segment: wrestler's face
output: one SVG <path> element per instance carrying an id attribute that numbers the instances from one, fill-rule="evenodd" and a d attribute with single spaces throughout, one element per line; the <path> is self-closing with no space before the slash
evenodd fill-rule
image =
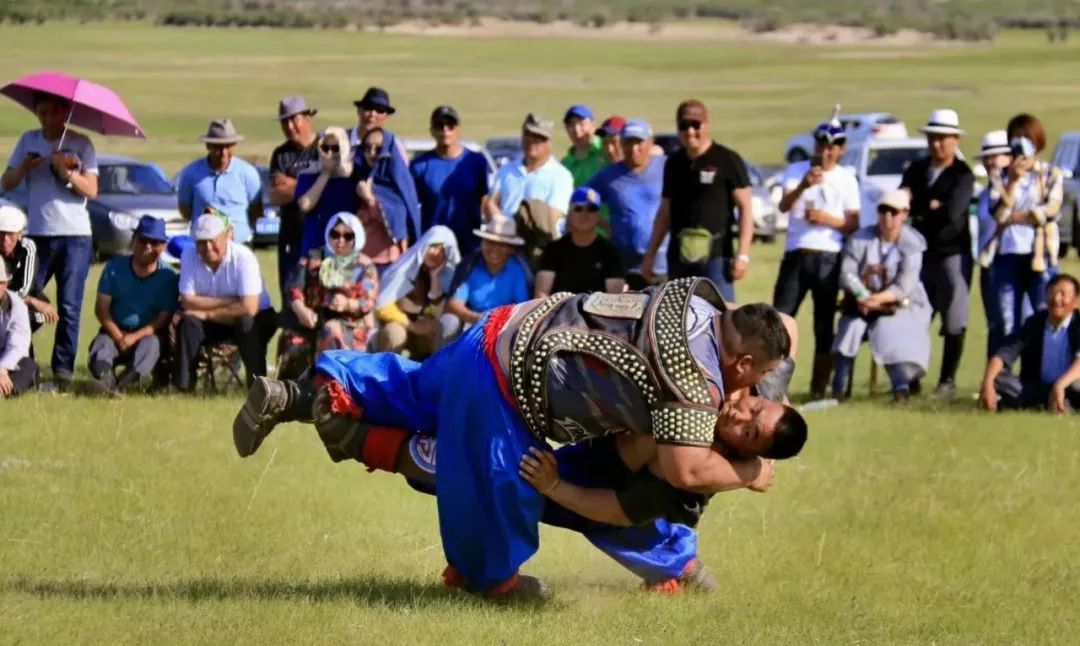
<path id="1" fill-rule="evenodd" d="M 745 354 L 737 354 L 729 359 L 725 357 L 723 368 L 724 387 L 727 392 L 732 392 L 757 385 L 765 375 L 780 366 L 781 360 L 769 361 L 757 361 L 752 354 Z"/>
<path id="2" fill-rule="evenodd" d="M 771 447 L 776 426 L 784 411 L 784 405 L 758 396 L 744 396 L 723 410 L 715 429 L 715 438 L 733 457 L 748 458 L 760 456 Z"/>

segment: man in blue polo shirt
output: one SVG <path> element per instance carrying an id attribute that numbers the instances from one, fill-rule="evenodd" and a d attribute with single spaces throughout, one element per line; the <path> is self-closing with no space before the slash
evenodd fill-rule
<path id="1" fill-rule="evenodd" d="M 131 255 L 115 257 L 107 263 L 99 280 L 95 314 L 102 328 L 90 345 L 89 367 L 97 387 L 104 394 L 121 392 L 137 385 L 141 379 L 150 375 L 160 360 L 162 349 L 159 334 L 169 322 L 177 307 L 178 295 L 178 275 L 160 262 L 167 240 L 164 221 L 149 215 L 143 215 L 134 231 Z M 127 366 L 117 378 L 113 368 L 119 363 Z"/>
<path id="2" fill-rule="evenodd" d="M 209 206 L 227 215 L 231 221 L 235 242 L 245 244 L 251 240 L 253 224 L 262 214 L 262 194 L 261 179 L 257 170 L 249 163 L 234 156 L 236 144 L 244 139 L 236 130 L 231 120 L 225 119 L 211 121 L 206 135 L 199 137 L 199 141 L 205 143 L 208 153 L 206 157 L 193 161 L 182 170 L 179 177 L 178 204 L 181 215 L 192 222 L 192 232 L 195 226 L 194 221 Z"/>
<path id="3" fill-rule="evenodd" d="M 623 159 L 604 168 L 586 184 L 598 192 L 609 209 L 612 241 L 620 251 L 627 271 L 627 283 L 631 290 L 642 290 L 649 284 L 641 277 L 641 264 L 648 247 L 655 217 L 660 205 L 666 156 L 652 156 L 653 134 L 650 124 L 640 119 L 631 119 L 624 124 L 619 136 Z M 665 235 L 654 268 L 654 284 L 666 280 L 667 267 L 666 256 L 668 240 Z"/>
<path id="4" fill-rule="evenodd" d="M 481 203 L 488 190 L 488 167 L 486 159 L 481 153 L 465 149 L 460 142 L 460 119 L 456 110 L 449 106 L 439 106 L 431 113 L 430 132 L 436 143 L 436 148 L 415 158 L 409 169 L 415 182 L 421 206 L 421 231 L 425 232 L 435 225 L 445 225 L 454 232 L 461 252 L 467 255 L 479 247 L 480 241 L 472 232 L 481 225 Z"/>

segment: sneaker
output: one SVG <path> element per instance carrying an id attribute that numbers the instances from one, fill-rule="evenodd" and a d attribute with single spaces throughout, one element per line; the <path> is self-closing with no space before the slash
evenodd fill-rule
<path id="1" fill-rule="evenodd" d="M 893 392 L 893 397 L 894 403 L 899 404 L 905 404 L 909 403 L 910 399 L 910 391 L 907 389 L 900 389 Z"/>
<path id="2" fill-rule="evenodd" d="M 678 594 L 684 592 L 713 592 L 719 589 L 719 583 L 699 559 L 694 559 L 686 567 L 680 576 L 653 584 L 645 584 L 645 589 L 651 592 L 663 594 Z"/>
<path id="3" fill-rule="evenodd" d="M 240 457 L 247 457 L 254 454 L 279 421 L 280 416 L 287 410 L 289 403 L 288 391 L 285 382 L 264 377 L 256 377 L 248 393 L 246 400 L 234 419 L 233 428 L 234 445 Z"/>
<path id="4" fill-rule="evenodd" d="M 956 385 L 952 382 L 942 382 L 937 387 L 934 394 L 936 398 L 948 400 L 954 399 L 956 395 Z"/>
<path id="5" fill-rule="evenodd" d="M 107 370 L 99 377 L 95 379 L 91 379 L 87 384 L 88 389 L 90 394 L 98 396 L 108 397 L 113 395 L 116 391 L 117 382 L 111 370 Z"/>

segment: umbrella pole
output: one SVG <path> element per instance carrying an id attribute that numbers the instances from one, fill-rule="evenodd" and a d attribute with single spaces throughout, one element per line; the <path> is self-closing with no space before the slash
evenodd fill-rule
<path id="1" fill-rule="evenodd" d="M 62 134 L 58 144 L 56 152 L 59 152 L 62 148 L 65 137 L 69 127 L 74 110 L 74 106 L 73 104 L 67 116 Z"/>

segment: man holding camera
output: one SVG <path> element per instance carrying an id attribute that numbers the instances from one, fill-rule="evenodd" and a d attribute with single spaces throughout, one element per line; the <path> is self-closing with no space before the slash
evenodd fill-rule
<path id="1" fill-rule="evenodd" d="M 810 390 L 811 398 L 818 399 L 824 396 L 832 368 L 832 349 L 840 276 L 840 255 L 845 237 L 859 228 L 860 192 L 856 177 L 849 169 L 839 166 L 839 161 L 846 149 L 846 131 L 839 121 L 834 119 L 818 126 L 814 133 L 815 153 L 812 159 L 796 162 L 789 166 L 784 177 L 784 194 L 778 207 L 790 216 L 786 248 L 774 290 L 773 304 L 781 312 L 794 317 L 808 291 L 813 299 L 815 352 Z"/>

